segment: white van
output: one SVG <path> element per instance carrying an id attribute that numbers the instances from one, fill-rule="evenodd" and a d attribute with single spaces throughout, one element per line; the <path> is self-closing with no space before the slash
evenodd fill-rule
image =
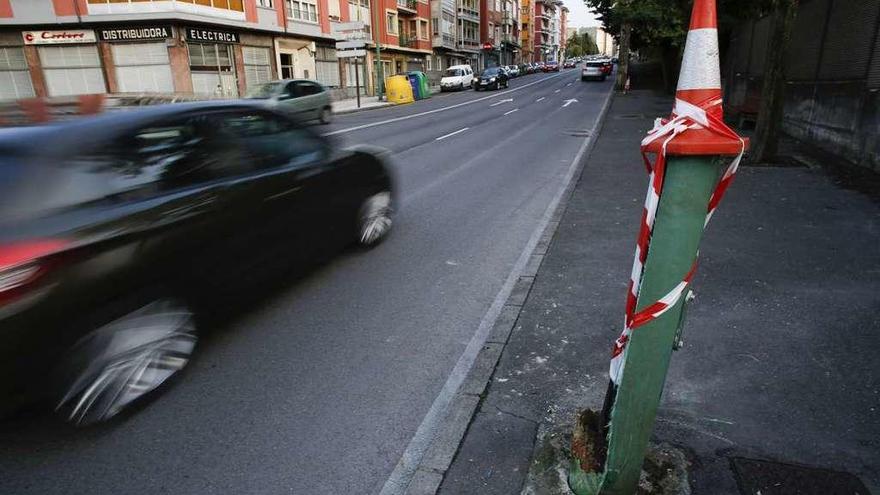
<path id="1" fill-rule="evenodd" d="M 472 87 L 474 75 L 472 68 L 468 65 L 456 65 L 450 67 L 445 71 L 440 83 L 441 91 L 446 91 L 455 89 L 460 90 Z"/>

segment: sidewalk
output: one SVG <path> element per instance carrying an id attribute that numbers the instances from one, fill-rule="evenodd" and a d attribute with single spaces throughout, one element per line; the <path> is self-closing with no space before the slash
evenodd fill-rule
<path id="1" fill-rule="evenodd" d="M 357 105 L 357 99 L 355 98 L 333 101 L 332 108 L 334 114 L 344 114 L 386 107 L 395 105 L 393 103 L 379 100 L 374 96 L 361 96 L 361 104 L 360 109 Z M 441 92 L 439 86 L 430 86 L 431 95 Z"/>
<path id="2" fill-rule="evenodd" d="M 809 168 L 743 167 L 704 236 L 694 291 L 698 297 L 689 309 L 682 350 L 674 354 L 655 428 L 655 440 L 683 449 L 691 462 L 690 480 L 694 495 L 739 494 L 734 465 L 745 485 L 752 477 L 769 476 L 771 483 L 790 475 L 812 484 L 805 494 L 820 489 L 825 472 L 785 474 L 785 465 L 748 463 L 734 458 L 758 459 L 853 473 L 874 493 L 880 493 L 880 360 L 875 359 L 880 340 L 880 206 L 865 195 L 840 187 L 822 171 Z M 671 99 L 640 91 L 615 98 L 601 134 L 568 203 L 472 422 L 439 491 L 444 494 L 566 493 L 563 467 L 575 411 L 584 407 L 600 410 L 607 386 L 609 353 L 622 324 L 625 294 L 647 182 L 637 145 L 655 117 L 669 114 Z M 764 490 L 763 494 L 796 492 Z M 831 483 L 842 490 L 843 480 Z M 846 493 L 863 493 L 853 487 Z"/>

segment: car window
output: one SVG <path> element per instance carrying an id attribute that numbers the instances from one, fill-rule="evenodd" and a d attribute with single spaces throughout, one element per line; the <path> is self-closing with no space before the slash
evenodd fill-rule
<path id="1" fill-rule="evenodd" d="M 445 76 L 450 77 L 454 77 L 461 76 L 463 72 L 459 69 L 447 69 Z"/>
<path id="2" fill-rule="evenodd" d="M 220 116 L 220 130 L 229 139 L 239 141 L 255 170 L 263 170 L 287 166 L 297 166 L 312 163 L 320 159 L 326 152 L 324 143 L 318 138 L 287 119 L 271 113 L 256 110 L 225 113 Z"/>
<path id="3" fill-rule="evenodd" d="M 286 85 L 285 93 L 284 97 L 285 96 L 292 98 L 296 98 L 296 97 L 300 96 L 297 86 L 297 82 L 291 82 Z"/>

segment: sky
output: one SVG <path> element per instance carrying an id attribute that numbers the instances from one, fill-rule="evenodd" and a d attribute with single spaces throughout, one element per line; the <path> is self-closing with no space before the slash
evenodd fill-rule
<path id="1" fill-rule="evenodd" d="M 563 0 L 564 5 L 571 11 L 568 16 L 567 27 L 581 27 L 596 26 L 600 24 L 595 18 L 594 14 L 588 9 L 583 0 Z"/>

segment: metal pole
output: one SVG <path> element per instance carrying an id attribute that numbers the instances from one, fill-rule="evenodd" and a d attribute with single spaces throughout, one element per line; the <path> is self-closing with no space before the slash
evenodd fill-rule
<path id="1" fill-rule="evenodd" d="M 376 42 L 376 75 L 377 79 L 376 84 L 376 91 L 377 99 L 381 100 L 384 90 L 384 81 L 383 66 L 381 60 L 380 15 L 379 15 L 378 0 L 373 0 L 372 5 L 374 12 L 375 44 Z"/>
<path id="2" fill-rule="evenodd" d="M 360 91 L 360 86 L 359 69 L 358 65 L 359 57 L 354 57 L 355 61 L 356 88 L 357 108 L 361 108 Z"/>

